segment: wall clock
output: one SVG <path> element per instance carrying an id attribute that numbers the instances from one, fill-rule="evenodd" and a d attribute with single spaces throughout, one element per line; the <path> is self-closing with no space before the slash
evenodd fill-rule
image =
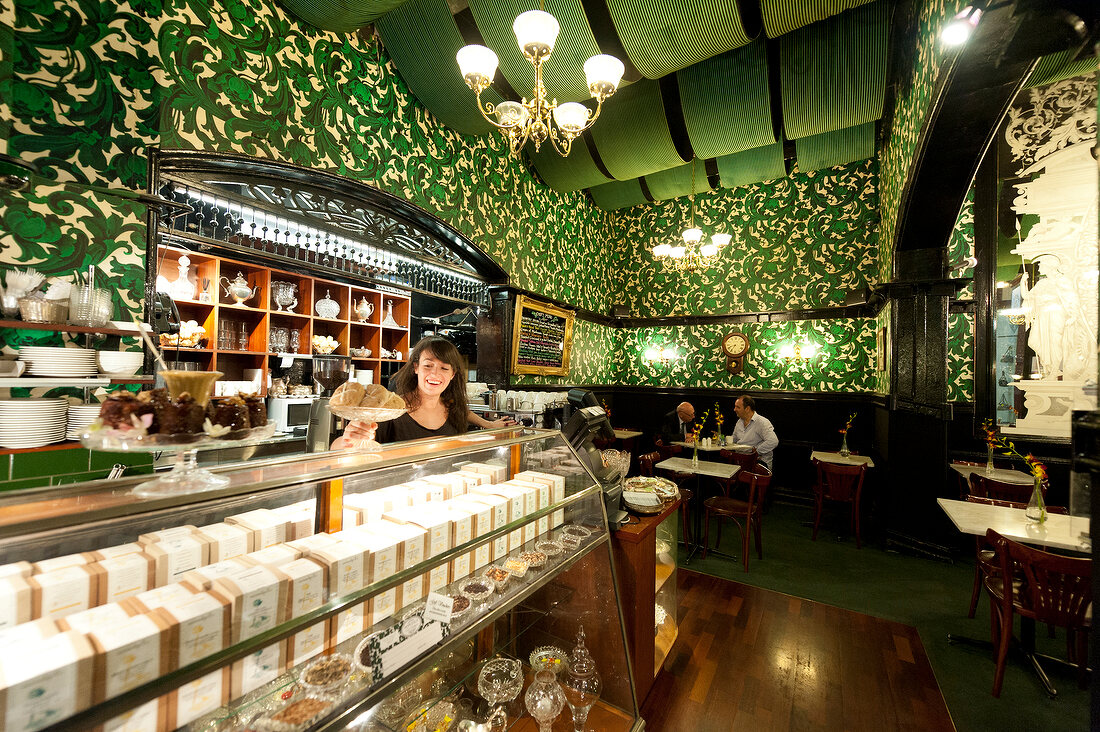
<path id="1" fill-rule="evenodd" d="M 722 350 L 727 359 L 726 367 L 728 372 L 735 375 L 743 373 L 744 359 L 750 348 L 750 341 L 747 335 L 736 331 L 730 331 L 722 339 Z"/>

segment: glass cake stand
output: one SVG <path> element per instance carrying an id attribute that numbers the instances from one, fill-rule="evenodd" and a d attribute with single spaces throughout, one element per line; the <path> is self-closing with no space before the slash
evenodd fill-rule
<path id="1" fill-rule="evenodd" d="M 86 431 L 80 440 L 87 449 L 99 451 L 149 453 L 164 452 L 175 452 L 175 466 L 160 477 L 142 483 L 134 488 L 134 494 L 141 497 L 159 497 L 188 494 L 224 488 L 230 483 L 229 478 L 215 474 L 197 464 L 197 455 L 200 450 L 247 446 L 269 440 L 274 434 L 277 423 L 269 420 L 266 425 L 233 432 L 232 436 L 214 437 L 204 433 L 167 435 L 159 434 L 139 434 L 134 430 L 124 431 L 108 428 Z"/>

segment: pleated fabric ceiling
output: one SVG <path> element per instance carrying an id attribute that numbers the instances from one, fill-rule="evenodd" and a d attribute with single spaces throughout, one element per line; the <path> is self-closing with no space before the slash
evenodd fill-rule
<path id="1" fill-rule="evenodd" d="M 607 169 L 616 180 L 626 180 L 680 165 L 686 162 L 677 151 L 664 113 L 661 93 L 658 82 L 643 80 L 621 89 L 605 106 L 599 122 L 586 134 L 591 134 L 598 152 Z"/>
<path id="2" fill-rule="evenodd" d="M 590 188 L 590 193 L 597 206 L 605 210 L 613 210 L 642 204 L 649 202 L 641 189 L 641 178 L 627 181 L 615 181 Z"/>
<path id="3" fill-rule="evenodd" d="M 884 0 L 781 36 L 779 40 L 782 111 L 786 136 L 791 140 L 842 129 L 880 119 L 883 109 L 888 61 L 887 52 L 890 24 L 890 5 Z"/>
<path id="4" fill-rule="evenodd" d="M 739 14 L 738 2 L 714 2 L 710 0 L 607 0 L 606 4 L 616 31 L 631 62 L 645 78 L 656 79 L 708 58 L 747 44 L 749 40 Z"/>
<path id="5" fill-rule="evenodd" d="M 405 0 L 279 0 L 282 4 L 296 16 L 324 30 L 339 32 L 353 32 L 379 18 L 404 4 Z"/>
<path id="6" fill-rule="evenodd" d="M 713 57 L 677 73 L 681 105 L 689 138 L 697 157 L 706 159 L 739 152 L 775 142 L 769 90 L 765 43 L 760 39 L 742 48 Z"/>
<path id="7" fill-rule="evenodd" d="M 805 172 L 842 165 L 872 157 L 875 151 L 874 146 L 875 124 L 870 122 L 853 127 L 806 137 L 795 141 L 798 167 L 801 172 Z"/>
<path id="8" fill-rule="evenodd" d="M 777 142 L 771 145 L 721 157 L 716 160 L 721 185 L 727 189 L 786 177 L 787 173 L 782 142 Z"/>
<path id="9" fill-rule="evenodd" d="M 487 134 L 494 128 L 478 113 L 474 94 L 464 83 L 454 56 L 465 43 L 445 0 L 409 0 L 379 20 L 377 27 L 387 51 L 414 95 L 437 117 L 446 125 L 464 134 Z M 491 88 L 483 92 L 482 100 L 495 105 L 504 99 Z"/>
<path id="10" fill-rule="evenodd" d="M 873 0 L 759 0 L 764 30 L 768 38 L 775 38 L 797 29 L 839 14 L 847 10 L 866 4 Z"/>
<path id="11" fill-rule="evenodd" d="M 659 201 L 690 195 L 694 189 L 694 193 L 709 192 L 712 188 L 707 177 L 705 161 L 697 159 L 691 163 L 645 176 L 645 182 L 652 199 Z M 694 185 L 692 178 L 692 171 L 694 163 Z"/>
<path id="12" fill-rule="evenodd" d="M 549 60 L 543 64 L 543 79 L 549 99 L 556 99 L 560 102 L 579 102 L 591 98 L 583 70 L 583 64 L 588 58 L 601 52 L 594 37 L 579 0 L 552 0 L 545 4 L 545 11 L 551 13 L 559 22 L 561 29 Z M 497 52 L 500 64 L 499 71 L 518 95 L 530 97 L 535 83 L 534 67 L 524 56 L 516 41 L 512 26 L 514 20 L 520 13 L 539 7 L 530 0 L 470 0 L 469 7 L 486 45 Z"/>
<path id="13" fill-rule="evenodd" d="M 533 147 L 528 152 L 538 174 L 549 187 L 560 192 L 570 192 L 602 184 L 613 180 L 599 170 L 584 140 L 579 138 L 574 144 L 568 157 L 561 157 L 549 143 L 543 145 L 539 152 L 534 152 Z"/>
<path id="14" fill-rule="evenodd" d="M 1069 60 L 1073 57 L 1073 51 L 1066 51 L 1046 56 L 1041 58 L 1026 83 L 1026 87 L 1030 88 L 1042 86 L 1083 74 L 1096 71 L 1098 65 L 1097 58 L 1086 53 L 1084 57 L 1074 61 Z"/>

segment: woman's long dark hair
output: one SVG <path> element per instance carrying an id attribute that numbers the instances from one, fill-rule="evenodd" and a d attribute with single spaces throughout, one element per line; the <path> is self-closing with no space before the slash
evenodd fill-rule
<path id="1" fill-rule="evenodd" d="M 467 368 L 465 359 L 451 341 L 439 336 L 427 336 L 419 341 L 410 352 L 408 362 L 391 377 L 390 388 L 405 400 L 409 412 L 415 411 L 420 405 L 420 398 L 418 390 L 418 378 L 414 366 L 418 364 L 422 353 L 427 352 L 434 358 L 451 366 L 454 376 L 447 388 L 441 395 L 441 400 L 448 412 L 447 421 L 461 433 L 465 433 L 468 428 L 468 406 L 466 390 L 466 382 Z"/>

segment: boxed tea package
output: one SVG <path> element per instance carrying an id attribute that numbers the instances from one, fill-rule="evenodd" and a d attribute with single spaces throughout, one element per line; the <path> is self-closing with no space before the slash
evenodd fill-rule
<path id="1" fill-rule="evenodd" d="M 503 496 L 472 491 L 463 499 L 470 502 L 486 506 L 491 510 L 491 529 L 495 530 L 508 524 L 510 520 L 510 512 L 513 502 L 509 499 Z M 509 534 L 505 534 L 493 540 L 490 545 L 491 549 L 490 561 L 497 561 L 507 556 L 509 549 Z M 477 561 L 480 561 L 480 557 L 476 557 Z"/>
<path id="2" fill-rule="evenodd" d="M 95 562 L 144 551 L 144 546 L 136 542 L 107 547 L 89 552 L 83 553 L 89 563 Z"/>
<path id="3" fill-rule="evenodd" d="M 315 561 L 303 558 L 279 566 L 278 569 L 289 578 L 287 598 L 288 605 L 287 619 L 297 618 L 320 607 L 326 602 L 327 584 L 324 567 Z M 300 664 L 324 650 L 327 635 L 325 622 L 319 622 L 287 639 L 287 663 L 289 668 Z"/>
<path id="4" fill-rule="evenodd" d="M 41 574 L 73 566 L 89 564 L 89 560 L 84 553 L 76 553 L 43 560 L 33 563 L 33 574 Z"/>
<path id="5" fill-rule="evenodd" d="M 97 702 L 114 697 L 137 686 L 155 680 L 168 671 L 168 624 L 155 615 L 136 615 L 123 621 L 95 627 L 87 636 L 95 651 L 93 685 L 93 700 Z"/>
<path id="6" fill-rule="evenodd" d="M 460 466 L 461 470 L 475 472 L 488 476 L 493 484 L 503 482 L 508 479 L 508 468 L 504 465 L 485 463 L 467 463 Z"/>
<path id="7" fill-rule="evenodd" d="M 138 538 L 138 543 L 144 545 L 181 537 L 182 536 L 189 536 L 193 534 L 196 528 L 194 525 L 182 525 L 140 535 Z"/>
<path id="8" fill-rule="evenodd" d="M 210 590 L 217 579 L 237 574 L 257 565 L 246 561 L 243 556 L 201 567 L 186 573 L 180 579 L 178 584 L 181 584 L 193 592 L 204 592 Z"/>
<path id="9" fill-rule="evenodd" d="M 155 561 L 155 585 L 161 586 L 179 581 L 186 573 L 208 564 L 207 560 L 209 544 L 200 538 L 189 534 L 146 544 L 145 551 Z"/>
<path id="10" fill-rule="evenodd" d="M 428 533 L 424 528 L 411 524 L 400 524 L 384 519 L 380 521 L 365 524 L 364 528 L 370 532 L 388 535 L 398 540 L 397 563 L 396 570 L 400 571 L 414 567 L 425 561 L 427 554 Z M 400 609 L 424 597 L 425 593 L 425 575 L 418 575 L 399 585 L 396 600 L 396 609 Z"/>
<path id="11" fill-rule="evenodd" d="M 20 561 L 4 565 L 0 565 L 0 578 L 14 576 L 29 577 L 33 572 L 33 566 L 28 562 L 24 561 Z"/>
<path id="12" fill-rule="evenodd" d="M 74 630 L 86 634 L 91 632 L 99 625 L 122 622 L 135 615 L 140 614 L 133 607 L 115 603 L 112 603 L 91 608 L 65 617 L 57 621 L 58 630 Z"/>
<path id="13" fill-rule="evenodd" d="M 329 598 L 344 597 L 363 588 L 367 558 L 365 548 L 355 543 L 344 541 L 338 541 L 320 549 L 312 551 L 306 557 L 324 567 L 328 583 Z M 364 628 L 365 603 L 343 612 L 334 618 L 333 635 L 335 643 L 340 643 L 362 632 Z"/>
<path id="14" fill-rule="evenodd" d="M 475 511 L 471 508 L 466 508 L 450 500 L 440 504 L 440 508 L 449 517 L 451 525 L 451 532 L 450 543 L 452 547 L 458 547 L 470 541 L 474 536 Z M 470 575 L 473 559 L 473 552 L 465 552 L 451 559 L 450 564 L 451 583 Z"/>
<path id="15" fill-rule="evenodd" d="M 238 698 L 274 680 L 282 671 L 285 666 L 286 641 L 282 641 L 256 651 L 231 665 L 230 698 Z"/>
<path id="16" fill-rule="evenodd" d="M 188 724 L 193 721 L 229 702 L 230 682 L 230 668 L 226 667 L 181 686 L 178 690 L 167 695 L 165 702 L 166 729 L 173 730 Z"/>
<path id="17" fill-rule="evenodd" d="M 454 474 L 462 477 L 466 482 L 467 490 L 474 485 L 480 485 L 489 483 L 491 479 L 489 475 L 470 470 L 464 468 L 456 473 Z"/>
<path id="18" fill-rule="evenodd" d="M 486 500 L 487 495 L 507 499 L 507 522 L 515 522 L 521 520 L 525 514 L 526 502 L 525 492 L 517 488 L 500 484 L 495 484 L 486 486 L 477 486 L 469 494 L 479 500 Z M 523 528 L 521 526 L 507 534 L 507 549 L 504 553 L 514 550 L 523 544 Z M 495 558 L 501 558 L 499 552 Z"/>
<path id="19" fill-rule="evenodd" d="M 85 610 L 98 604 L 96 592 L 97 588 L 88 565 L 77 565 L 30 577 L 27 581 L 32 591 L 32 618 L 59 619 L 73 613 Z"/>
<path id="20" fill-rule="evenodd" d="M 152 614 L 158 616 L 168 629 L 168 670 L 172 670 L 200 660 L 224 649 L 229 644 L 231 617 L 231 603 L 227 598 L 210 593 L 197 593 L 180 602 L 157 608 Z"/>
<path id="21" fill-rule="evenodd" d="M 477 538 L 489 533 L 493 527 L 494 508 L 488 504 L 464 497 L 450 501 L 445 504 L 458 510 L 470 512 L 472 537 Z M 471 554 L 471 572 L 478 570 L 491 562 L 493 558 L 493 541 L 479 545 Z"/>
<path id="22" fill-rule="evenodd" d="M 305 552 L 295 547 L 285 543 L 274 545 L 262 550 L 245 555 L 242 560 L 253 565 L 277 565 L 289 562 L 302 557 Z"/>
<path id="23" fill-rule="evenodd" d="M 549 488 L 542 484 L 515 478 L 506 482 L 505 485 L 519 488 L 525 492 L 525 515 L 532 515 L 541 507 L 546 507 L 549 502 Z M 529 523 L 524 526 L 524 543 L 532 541 L 539 535 L 549 530 L 549 517 L 544 517 L 538 521 Z"/>
<path id="24" fill-rule="evenodd" d="M 0 630 L 12 627 L 31 620 L 33 608 L 31 586 L 23 576 L 17 575 L 12 575 L 0 578 Z"/>
<path id="25" fill-rule="evenodd" d="M 273 513 L 287 521 L 287 536 L 285 540 L 289 541 L 307 537 L 315 533 L 315 503 L 312 499 L 273 509 L 271 509 Z"/>
<path id="26" fill-rule="evenodd" d="M 27 622 L 0 630 L 0 649 L 6 649 L 27 641 L 36 641 L 56 634 L 61 631 L 58 621 L 42 619 Z"/>
<path id="27" fill-rule="evenodd" d="M 564 476 L 539 471 L 529 470 L 517 473 L 516 478 L 548 485 L 550 492 L 548 505 L 552 505 L 563 501 L 565 497 L 566 481 Z M 550 529 L 556 528 L 564 523 L 564 509 L 559 509 L 551 514 Z"/>
<path id="28" fill-rule="evenodd" d="M 182 584 L 174 583 L 146 591 L 123 601 L 123 605 L 131 606 L 135 609 L 126 608 L 133 614 L 137 614 L 150 612 L 158 607 L 185 601 L 196 591 Z"/>
<path id="29" fill-rule="evenodd" d="M 143 552 L 138 552 L 101 560 L 88 565 L 92 573 L 97 586 L 97 599 L 102 604 L 119 602 L 127 597 L 136 595 L 153 587 L 155 580 L 155 560 Z"/>
<path id="30" fill-rule="evenodd" d="M 251 536 L 248 549 L 249 553 L 263 549 L 273 545 L 287 541 L 287 533 L 288 521 L 285 516 L 281 516 L 269 509 L 257 509 L 240 514 L 227 517 L 224 522 L 242 527 L 249 531 Z"/>
<path id="31" fill-rule="evenodd" d="M 0 658 L 0 729 L 38 730 L 87 708 L 92 702 L 94 650 L 90 641 L 81 633 L 74 631 L 65 631 L 43 638 L 13 643 L 5 646 Z"/>
<path id="32" fill-rule="evenodd" d="M 396 537 L 388 534 L 369 531 L 366 526 L 337 533 L 342 539 L 362 546 L 366 553 L 365 577 L 364 584 L 369 585 L 392 576 L 396 571 L 400 540 Z M 382 592 L 374 594 L 368 601 L 366 610 L 365 625 L 369 627 L 392 615 L 396 610 L 397 588 L 391 588 Z"/>
<path id="33" fill-rule="evenodd" d="M 197 528 L 194 533 L 209 541 L 209 550 L 208 563 L 212 564 L 243 555 L 249 552 L 249 531 L 243 527 L 223 522 L 202 526 Z"/>
<path id="34" fill-rule="evenodd" d="M 395 523 L 420 527 L 426 531 L 428 540 L 426 558 L 433 558 L 451 549 L 454 529 L 450 515 L 440 507 L 440 503 L 395 510 L 387 513 L 384 518 Z M 432 592 L 450 583 L 450 570 L 449 563 L 443 563 L 429 570 L 427 592 Z"/>
<path id="35" fill-rule="evenodd" d="M 163 699 L 151 701 L 129 710 L 113 718 L 106 723 L 95 728 L 93 732 L 158 732 L 171 730 L 165 718 L 165 709 L 166 705 Z"/>
<path id="36" fill-rule="evenodd" d="M 231 643 L 237 643 L 269 630 L 285 620 L 288 578 L 278 570 L 267 567 L 256 566 L 239 573 L 216 579 L 212 586 L 211 593 L 229 600 L 232 604 Z"/>

